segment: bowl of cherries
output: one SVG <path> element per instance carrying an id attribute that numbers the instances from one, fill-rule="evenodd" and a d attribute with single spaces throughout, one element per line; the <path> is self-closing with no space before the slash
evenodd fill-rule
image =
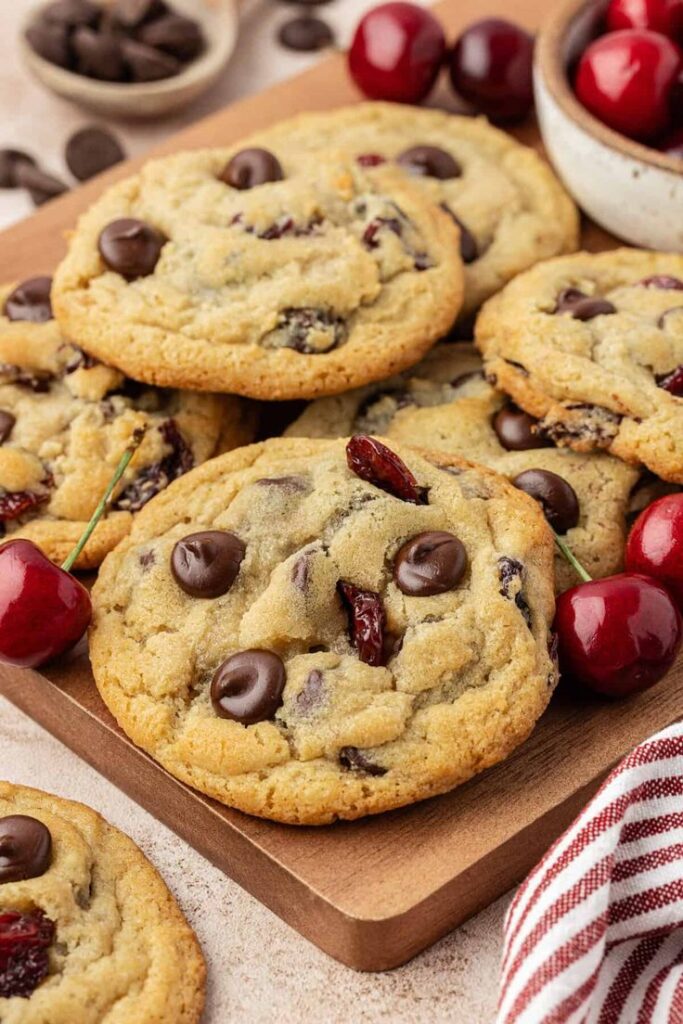
<path id="1" fill-rule="evenodd" d="M 676 251 L 683 249 L 683 0 L 567 0 L 551 13 L 537 41 L 534 75 L 536 106 L 543 139 L 553 164 L 582 208 L 601 226 L 634 245 Z"/>

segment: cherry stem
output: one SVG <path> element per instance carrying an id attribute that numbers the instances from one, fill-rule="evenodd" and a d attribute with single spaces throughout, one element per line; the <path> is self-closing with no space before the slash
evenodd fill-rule
<path id="1" fill-rule="evenodd" d="M 64 571 L 69 572 L 77 560 L 105 512 L 114 490 L 122 477 L 136 451 L 140 445 L 145 434 L 145 428 L 139 428 L 134 431 L 130 442 L 120 459 L 115 472 L 108 486 L 76 546 L 61 566 Z"/>
<path id="2" fill-rule="evenodd" d="M 592 578 L 578 560 L 567 544 L 551 527 L 556 545 L 566 560 L 575 570 L 583 582 L 591 582 Z"/>

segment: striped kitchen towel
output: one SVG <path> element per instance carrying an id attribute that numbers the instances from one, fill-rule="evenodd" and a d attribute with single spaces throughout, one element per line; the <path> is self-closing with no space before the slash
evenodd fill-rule
<path id="1" fill-rule="evenodd" d="M 613 771 L 593 800 L 553 846 L 520 887 L 506 915 L 497 1024 L 683 1024 L 683 724 L 678 723 L 641 744 Z"/>

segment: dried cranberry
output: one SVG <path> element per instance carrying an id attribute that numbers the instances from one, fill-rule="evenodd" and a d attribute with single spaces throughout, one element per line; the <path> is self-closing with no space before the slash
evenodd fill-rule
<path id="1" fill-rule="evenodd" d="M 368 224 L 363 235 L 363 241 L 366 247 L 371 250 L 379 247 L 379 242 L 376 237 L 380 231 L 385 228 L 401 238 L 402 231 L 402 224 L 397 218 L 377 217 Z"/>
<path id="2" fill-rule="evenodd" d="M 348 441 L 346 448 L 348 468 L 359 477 L 399 499 L 419 505 L 428 503 L 428 488 L 418 486 L 416 479 L 400 458 L 386 446 L 374 438 L 364 435 L 356 435 Z"/>
<path id="3" fill-rule="evenodd" d="M 55 934 L 55 924 L 40 909 L 31 913 L 7 912 L 0 915 L 0 997 L 6 998 L 19 997 L 28 998 L 47 975 L 49 966 L 47 950 L 54 940 Z"/>
<path id="4" fill-rule="evenodd" d="M 377 153 L 365 153 L 357 156 L 357 162 L 360 166 L 368 168 L 369 167 L 375 167 L 383 164 L 386 162 L 386 158 Z"/>
<path id="5" fill-rule="evenodd" d="M 151 498 L 164 489 L 173 481 L 194 467 L 194 454 L 187 444 L 173 419 L 169 419 L 162 424 L 159 429 L 166 444 L 173 450 L 161 460 L 142 470 L 137 477 L 120 495 L 113 507 L 120 510 L 135 512 L 142 508 Z"/>
<path id="6" fill-rule="evenodd" d="M 383 663 L 384 641 L 384 632 L 386 617 L 380 596 L 373 592 L 363 590 L 348 582 L 339 581 L 338 590 L 349 616 L 349 629 L 351 641 L 356 648 L 361 662 L 377 667 Z"/>
<path id="7" fill-rule="evenodd" d="M 0 523 L 16 520 L 49 500 L 49 493 L 40 493 L 29 491 L 21 491 L 19 492 L 6 492 L 0 495 Z"/>
<path id="8" fill-rule="evenodd" d="M 683 364 L 674 370 L 670 374 L 657 378 L 658 386 L 669 392 L 676 397 L 683 397 Z"/>

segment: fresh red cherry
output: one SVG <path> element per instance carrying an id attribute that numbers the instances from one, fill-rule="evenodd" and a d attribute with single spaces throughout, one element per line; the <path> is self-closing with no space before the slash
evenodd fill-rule
<path id="1" fill-rule="evenodd" d="M 626 564 L 629 571 L 647 574 L 655 578 L 667 587 L 677 601 L 679 607 L 683 612 L 683 492 L 660 498 L 645 509 L 636 520 L 629 535 L 626 552 Z"/>
<path id="2" fill-rule="evenodd" d="M 636 30 L 624 30 L 600 37 L 586 49 L 580 60 L 576 77 L 576 91 L 579 99 L 589 111 L 611 128 L 631 138 L 644 141 L 653 139 L 667 131 L 672 123 L 671 100 L 673 90 L 683 67 L 683 53 L 673 41 L 655 32 Z"/>
<path id="3" fill-rule="evenodd" d="M 446 44 L 443 29 L 438 20 L 426 9 L 407 2 L 389 2 L 370 10 L 361 20 L 356 30 L 348 55 L 349 72 L 360 90 L 369 98 L 408 103 L 416 103 L 425 98 L 432 88 L 444 59 Z"/>
<path id="4" fill-rule="evenodd" d="M 91 621 L 91 603 L 88 591 L 69 573 L 105 511 L 110 498 L 144 436 L 144 430 L 136 430 L 121 458 L 113 477 L 78 543 L 61 568 L 52 563 L 34 543 L 24 539 L 10 540 L 0 546 L 0 662 L 24 668 L 35 668 L 71 649 L 83 636 Z"/>
<path id="5" fill-rule="evenodd" d="M 611 0 L 606 13 L 606 23 L 609 31 L 613 32 L 625 29 L 644 29 L 657 32 L 676 39 L 683 30 L 683 0 Z"/>
<path id="6" fill-rule="evenodd" d="M 662 584 L 647 576 L 633 573 L 623 573 L 612 577 L 585 582 L 561 594 L 558 599 L 554 627 L 558 637 L 561 670 L 593 691 L 608 696 L 620 697 L 645 690 L 661 679 L 673 664 L 683 636 L 683 620 L 670 594 Z"/>
<path id="7" fill-rule="evenodd" d="M 532 68 L 534 43 L 533 36 L 515 24 L 500 18 L 489 18 L 473 23 L 456 41 L 450 60 L 450 79 L 456 92 L 493 120 L 498 121 L 518 120 L 526 116 L 533 106 Z"/>
<path id="8" fill-rule="evenodd" d="M 659 147 L 661 151 L 670 156 L 683 160 L 683 127 L 673 132 L 665 138 Z"/>
<path id="9" fill-rule="evenodd" d="M 49 561 L 37 546 L 28 540 L 18 539 L 9 541 L 0 547 L 0 661 L 20 667 L 35 667 L 58 656 L 73 647 L 85 632 L 91 620 L 91 604 L 88 592 L 74 577 Z"/>

